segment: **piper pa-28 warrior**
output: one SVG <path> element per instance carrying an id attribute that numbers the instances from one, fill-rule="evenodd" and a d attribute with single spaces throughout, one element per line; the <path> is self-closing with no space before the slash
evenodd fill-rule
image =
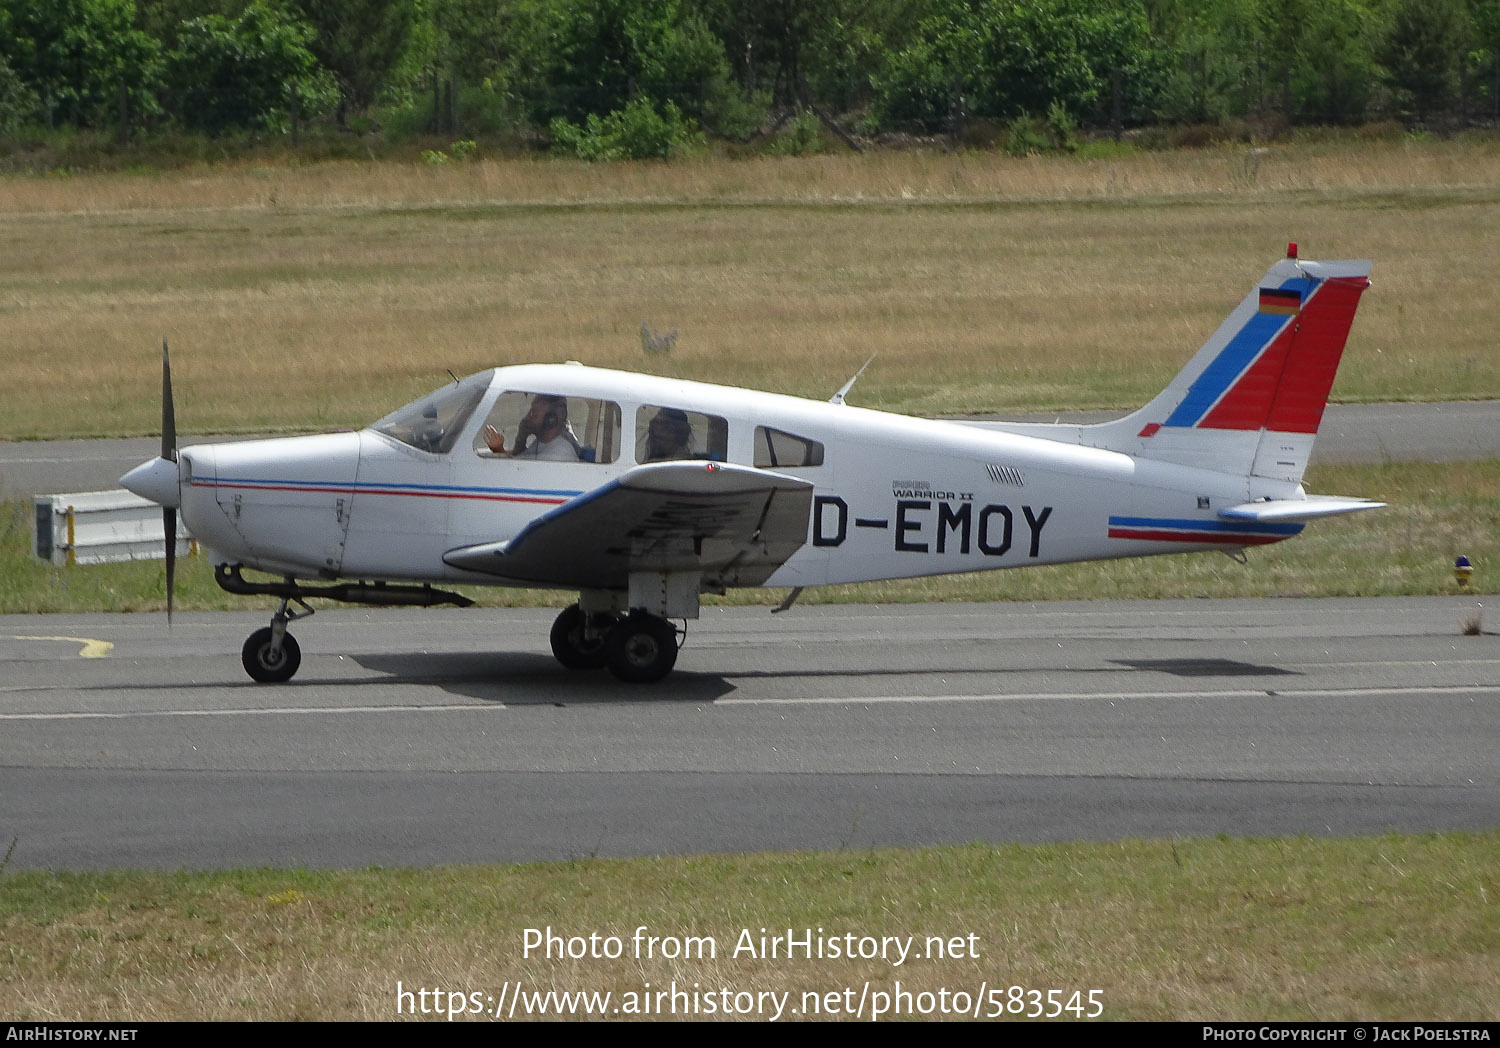
<path id="1" fill-rule="evenodd" d="M 187 530 L 212 553 L 217 582 L 230 592 L 280 598 L 270 625 L 246 639 L 242 663 L 256 681 L 286 681 L 301 662 L 288 622 L 312 613 L 309 597 L 377 604 L 473 603 L 433 583 L 576 589 L 580 599 L 556 617 L 550 641 L 558 661 L 572 669 L 606 667 L 623 681 L 656 681 L 672 671 L 681 637 L 673 621 L 697 618 L 701 595 L 738 587 L 792 587 L 783 609 L 807 586 L 1204 550 L 1230 552 L 1289 539 L 1311 520 L 1379 507 L 1380 502 L 1305 494 L 1301 482 L 1369 267 L 1366 261 L 1304 262 L 1292 245 L 1167 388 L 1138 413 L 1098 425 L 923 420 L 849 406 L 842 390 L 827 402 L 568 364 L 503 367 L 456 381 L 359 431 L 177 449 L 165 344 L 162 455 L 122 477 L 123 486 L 162 505 L 169 537 L 180 509 Z M 243 577 L 246 567 L 278 577 L 257 582 Z M 167 539 L 169 615 L 174 543 Z"/>

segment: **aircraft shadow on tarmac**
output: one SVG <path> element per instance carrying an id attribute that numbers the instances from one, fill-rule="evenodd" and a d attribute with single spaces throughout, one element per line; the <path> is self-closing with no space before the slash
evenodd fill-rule
<path id="1" fill-rule="evenodd" d="M 739 669 L 723 674 L 680 670 L 670 678 L 646 686 L 621 682 L 605 672 L 563 670 L 549 655 L 512 652 L 418 652 L 410 653 L 354 654 L 341 656 L 380 677 L 345 677 L 334 667 L 329 675 L 314 673 L 273 687 L 301 692 L 310 689 L 428 685 L 460 697 L 510 705 L 563 705 L 683 702 L 710 702 L 739 692 L 741 682 L 803 679 L 821 681 L 882 679 L 915 682 L 939 676 L 945 680 L 982 679 L 976 688 L 995 691 L 997 679 L 1026 676 L 1053 669 L 1077 677 L 1120 674 L 1120 667 L 1145 674 L 1162 674 L 1191 679 L 1303 676 L 1299 671 L 1220 658 L 1110 659 L 1097 666 L 1012 666 L 999 663 L 964 667 L 929 665 L 827 667 L 802 664 L 769 669 Z M 106 687 L 114 692 L 196 690 L 205 686 L 202 680 L 171 682 L 157 680 L 139 684 L 112 682 Z M 268 688 L 248 680 L 235 680 L 231 687 L 252 692 Z"/>
<path id="2" fill-rule="evenodd" d="M 387 680 L 364 683 L 418 683 L 432 685 L 452 694 L 489 702 L 502 702 L 508 705 L 566 705 L 592 703 L 651 702 L 708 702 L 735 692 L 735 686 L 720 676 L 680 672 L 666 680 L 646 686 L 621 682 L 602 670 L 596 672 L 563 670 L 552 657 L 520 653 L 422 653 L 418 654 L 348 656 L 363 668 L 390 675 Z"/>
<path id="3" fill-rule="evenodd" d="M 1161 672 L 1181 677 L 1198 678 L 1256 676 L 1303 675 L 1298 671 L 1269 666 L 1263 666 L 1226 659 L 1204 658 L 1200 659 L 1112 659 L 1112 663 L 1138 670 Z"/>
<path id="4" fill-rule="evenodd" d="M 432 653 L 352 655 L 347 657 L 363 668 L 388 676 L 361 684 L 427 684 L 459 696 L 511 705 L 556 705 L 639 702 L 710 702 L 736 693 L 740 688 L 732 681 L 801 679 L 822 680 L 886 678 L 907 680 L 940 676 L 948 679 L 1030 673 L 1034 669 L 996 665 L 962 668 L 936 664 L 887 668 L 864 666 L 841 668 L 797 666 L 774 669 L 737 670 L 730 676 L 679 669 L 672 677 L 645 686 L 620 682 L 607 673 L 563 670 L 550 657 L 523 653 Z M 1289 672 L 1278 670 L 1263 670 L 1233 662 L 1233 675 Z M 1069 670 L 1074 673 L 1116 673 L 1108 666 Z M 311 679 L 282 685 L 291 689 L 328 683 Z M 1160 669 L 1144 662 L 1140 669 Z"/>
<path id="5" fill-rule="evenodd" d="M 423 653 L 419 654 L 350 656 L 362 668 L 389 675 L 388 683 L 427 683 L 456 695 L 513 705 L 642 702 L 710 702 L 738 691 L 737 686 L 724 676 L 680 671 L 671 678 L 646 687 L 619 682 L 606 673 L 564 671 L 546 656 L 517 653 Z M 863 667 L 814 669 L 807 667 L 736 671 L 733 680 L 806 678 L 819 679 L 893 678 L 987 676 L 1034 672 L 1035 668 L 992 666 L 958 669 L 949 666 L 907 667 L 895 668 Z M 1114 659 L 1096 669 L 1069 667 L 1073 674 L 1108 674 L 1117 672 L 1112 666 L 1198 679 L 1238 677 L 1302 676 L 1298 671 L 1219 658 L 1179 659 Z"/>

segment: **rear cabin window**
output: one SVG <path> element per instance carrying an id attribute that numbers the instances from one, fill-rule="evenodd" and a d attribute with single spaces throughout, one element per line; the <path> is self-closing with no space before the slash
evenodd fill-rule
<path id="1" fill-rule="evenodd" d="M 636 417 L 636 462 L 643 463 L 688 459 L 703 459 L 723 462 L 727 455 L 727 422 L 721 417 L 675 407 L 656 405 L 644 405 L 638 409 Z"/>
<path id="2" fill-rule="evenodd" d="M 619 457 L 623 415 L 618 404 L 610 401 L 542 392 L 508 391 L 500 395 L 475 437 L 474 450 L 483 457 L 565 462 L 612 463 Z"/>
<path id="3" fill-rule="evenodd" d="M 824 461 L 824 445 L 820 442 L 768 427 L 757 427 L 754 436 L 754 466 L 761 468 L 788 468 L 821 466 Z"/>

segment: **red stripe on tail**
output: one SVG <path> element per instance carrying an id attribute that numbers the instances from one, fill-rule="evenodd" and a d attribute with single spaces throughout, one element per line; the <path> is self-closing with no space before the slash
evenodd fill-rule
<path id="1" fill-rule="evenodd" d="M 1265 429 L 1278 432 L 1315 434 L 1318 430 L 1360 297 L 1370 282 L 1366 277 L 1329 278 L 1316 297 L 1317 308 L 1304 310 L 1299 320 L 1296 341 L 1269 415 Z"/>
<path id="2" fill-rule="evenodd" d="M 1198 425 L 1203 428 L 1308 433 L 1317 432 L 1362 291 L 1370 285 L 1367 277 L 1326 279 L 1308 299 L 1299 316 L 1279 334 Z"/>

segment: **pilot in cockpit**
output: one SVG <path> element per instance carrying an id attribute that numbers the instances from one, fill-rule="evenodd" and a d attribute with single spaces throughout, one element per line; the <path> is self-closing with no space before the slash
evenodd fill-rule
<path id="1" fill-rule="evenodd" d="M 554 461 L 576 462 L 580 460 L 579 442 L 568 423 L 568 411 L 566 398 L 558 395 L 535 394 L 526 414 L 519 423 L 515 441 L 511 448 L 506 447 L 504 435 L 493 425 L 487 423 L 482 432 L 484 442 L 492 453 L 513 457 Z"/>

